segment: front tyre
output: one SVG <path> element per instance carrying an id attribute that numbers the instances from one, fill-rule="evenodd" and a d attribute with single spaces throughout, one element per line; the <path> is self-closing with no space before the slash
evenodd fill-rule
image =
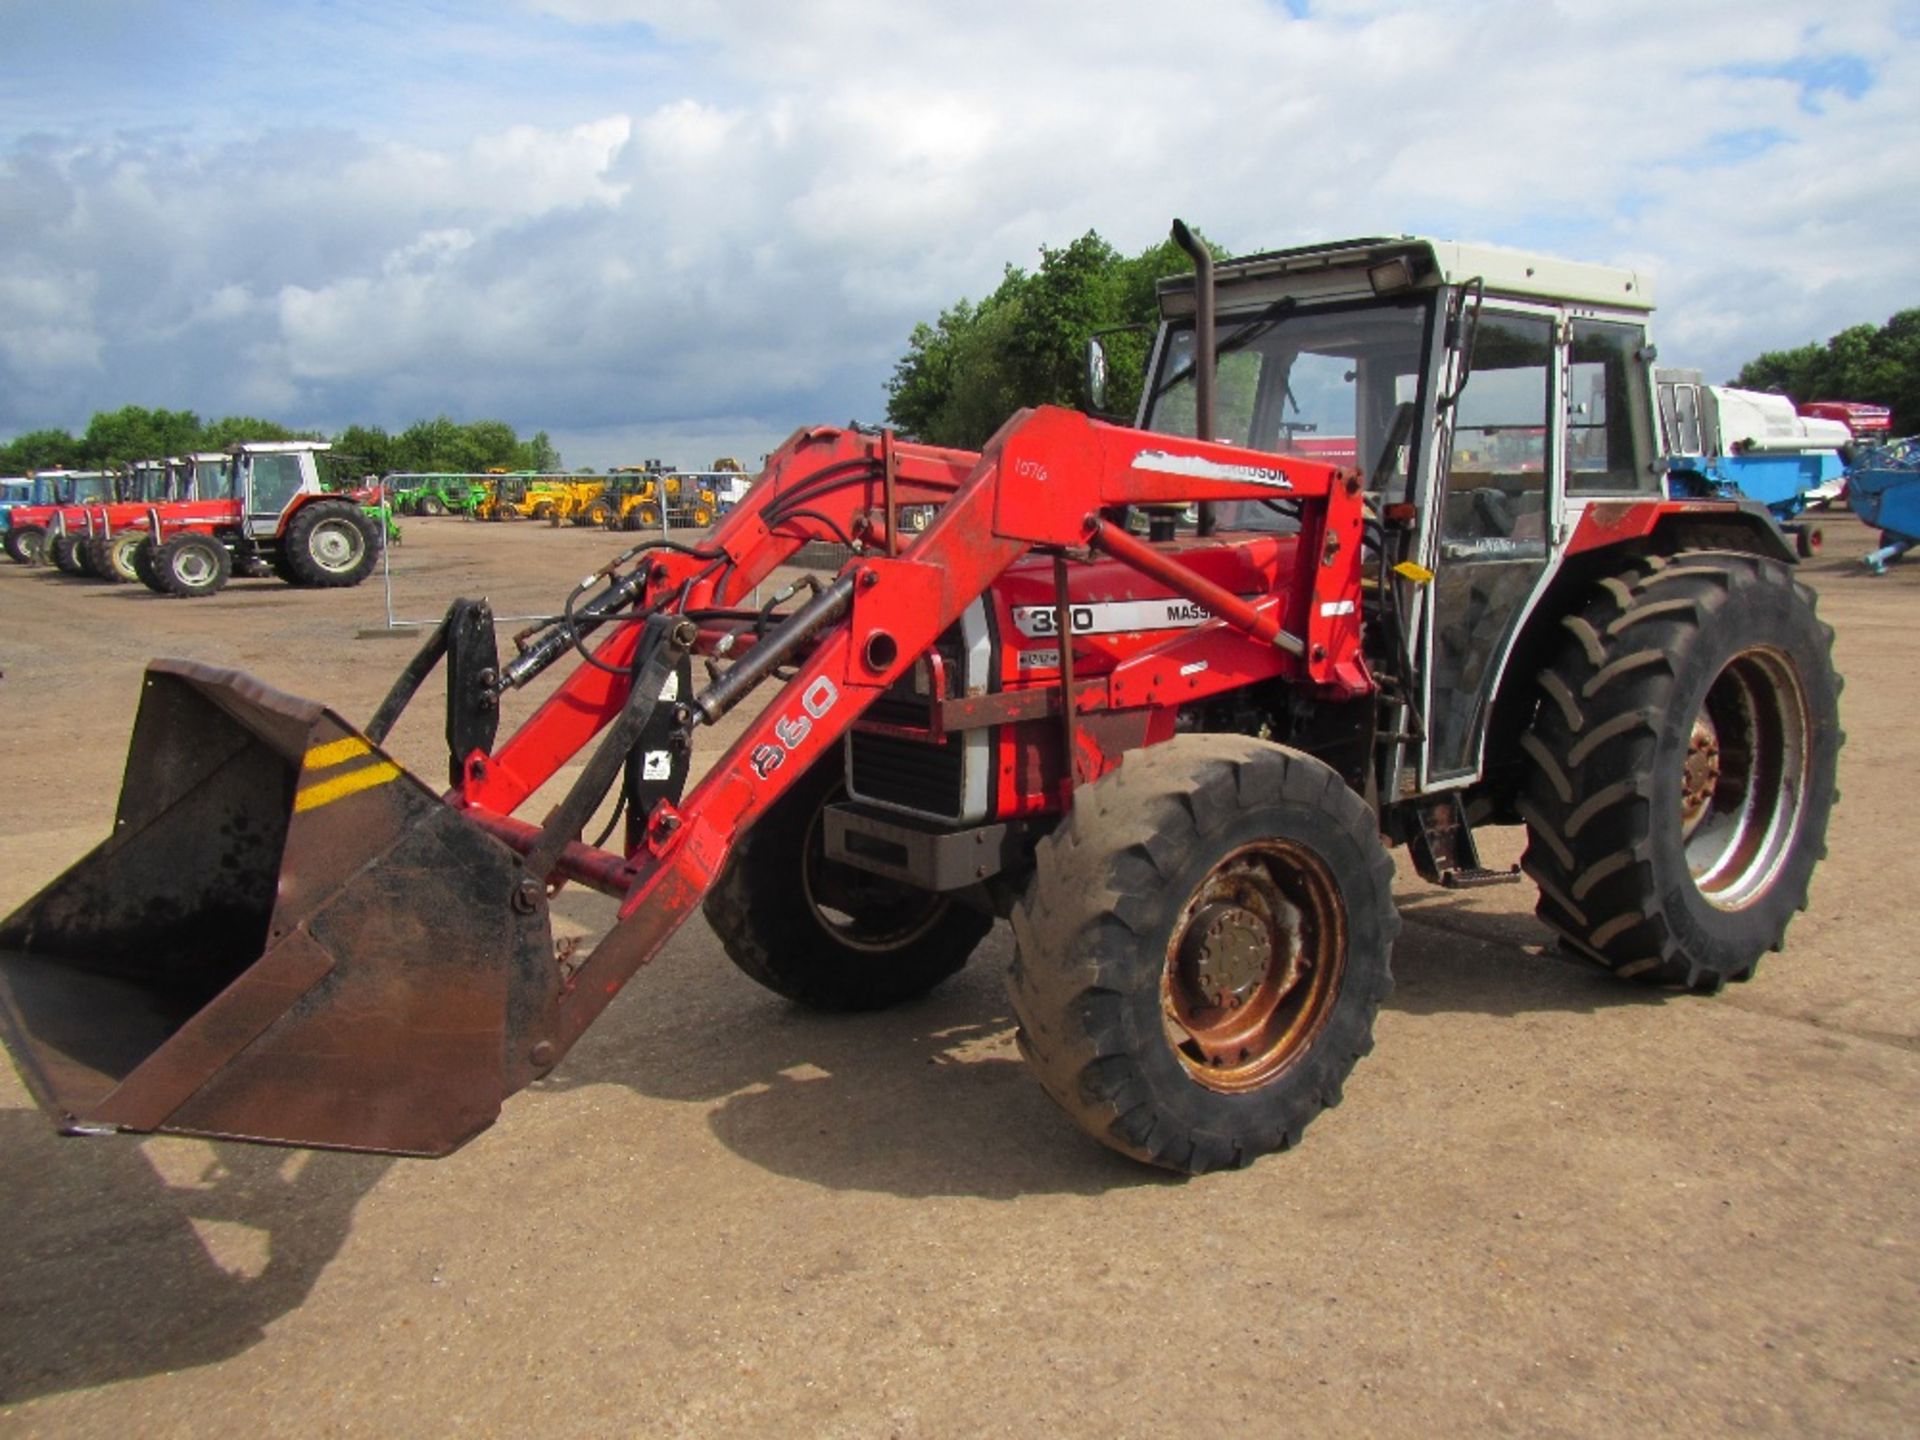
<path id="1" fill-rule="evenodd" d="M 1541 890 L 1537 913 L 1579 951 L 1624 977 L 1707 992 L 1749 978 L 1762 953 L 1781 948 L 1790 917 L 1806 907 L 1811 873 L 1825 853 L 1825 831 L 1836 795 L 1840 681 L 1831 662 L 1832 631 L 1816 616 L 1814 595 L 1779 561 L 1740 553 L 1694 551 L 1608 581 L 1582 613 L 1565 620 L 1569 641 L 1541 677 L 1542 701 L 1523 746 L 1532 762 L 1522 810 L 1530 836 L 1523 864 Z"/>
<path id="2" fill-rule="evenodd" d="M 155 563 L 157 548 L 149 534 L 141 534 L 132 552 L 131 562 L 135 577 L 150 590 L 162 594 L 167 593 L 160 579 Z"/>
<path id="3" fill-rule="evenodd" d="M 1038 846 L 1034 880 L 1013 918 L 1018 952 L 1008 983 L 1025 1053 L 1043 1087 L 1082 1129 L 1116 1151 L 1189 1174 L 1238 1165 L 1295 1144 L 1309 1121 L 1340 1100 L 1345 1077 L 1371 1046 L 1373 1015 L 1391 989 L 1390 952 L 1400 924 L 1390 891 L 1393 871 L 1371 810 L 1325 764 L 1292 750 L 1238 735 L 1182 736 L 1128 755 L 1118 770 L 1077 792 L 1070 815 Z"/>
<path id="4" fill-rule="evenodd" d="M 134 581 L 139 578 L 135 565 L 135 556 L 139 546 L 147 541 L 147 534 L 138 530 L 122 530 L 109 537 L 96 537 L 90 541 L 90 559 L 96 574 L 102 578 L 117 583 Z"/>
<path id="5" fill-rule="evenodd" d="M 216 593 L 224 588 L 231 576 L 232 562 L 227 548 L 214 536 L 197 532 L 188 532 L 176 536 L 163 544 L 151 561 L 163 592 L 176 598 L 193 598 Z"/>
<path id="6" fill-rule="evenodd" d="M 379 545 L 379 533 L 370 519 L 355 504 L 339 501 L 315 501 L 301 507 L 289 521 L 279 549 L 285 572 L 295 584 L 317 588 L 338 588 L 358 585 L 371 572 Z"/>
<path id="7" fill-rule="evenodd" d="M 761 985 L 806 1007 L 829 1011 L 874 1011 L 921 996 L 959 970 L 992 925 L 992 917 L 940 896 L 826 859 L 823 808 L 844 796 L 836 749 L 775 803 L 735 847 L 726 870 L 705 903 L 705 914 L 734 964 Z"/>
<path id="8" fill-rule="evenodd" d="M 46 540 L 44 554 L 46 559 L 56 568 L 69 576 L 81 577 L 87 574 L 81 556 L 85 537 L 71 534 L 58 534 Z"/>

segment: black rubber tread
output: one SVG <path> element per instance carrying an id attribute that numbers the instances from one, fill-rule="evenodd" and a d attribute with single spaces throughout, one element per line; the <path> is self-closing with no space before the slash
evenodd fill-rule
<path id="1" fill-rule="evenodd" d="M 436 495 L 429 494 L 421 498 L 417 506 L 417 514 L 427 517 L 443 516 L 448 513 L 448 508 L 444 500 Z"/>
<path id="2" fill-rule="evenodd" d="M 1023 1050 L 1046 1091 L 1084 1131 L 1120 1153 L 1190 1174 L 1246 1164 L 1264 1154 L 1292 1147 L 1312 1118 L 1340 1101 L 1345 1077 L 1372 1046 L 1373 1017 L 1392 988 L 1390 956 L 1401 923 L 1392 898 L 1393 867 L 1370 808 L 1323 763 L 1278 745 L 1239 735 L 1181 736 L 1128 755 L 1118 770 L 1077 791 L 1071 813 L 1038 847 L 1036 874 L 1013 918 L 1017 955 L 1008 980 Z M 1204 1086 L 1190 1076 L 1164 1034 L 1161 981 L 1172 930 L 1184 905 L 1224 854 L 1252 840 L 1277 836 L 1301 843 L 1322 859 L 1341 895 L 1349 940 L 1343 981 L 1321 1035 L 1293 1064 L 1256 1089 L 1228 1094 Z"/>
<path id="3" fill-rule="evenodd" d="M 231 556 L 226 547 L 214 536 L 199 532 L 185 532 L 165 542 L 152 562 L 163 593 L 176 598 L 194 598 L 215 593 L 224 588 L 231 576 L 232 566 Z M 192 549 L 199 549 L 206 554 L 212 566 L 212 578 L 205 583 L 194 584 L 184 580 L 177 568 L 178 557 Z"/>
<path id="4" fill-rule="evenodd" d="M 382 536 L 376 524 L 356 505 L 346 501 L 319 500 L 301 506 L 289 522 L 277 550 L 275 569 L 296 585 L 311 588 L 344 588 L 358 585 L 374 570 Z M 360 559 L 351 570 L 334 571 L 324 568 L 312 557 L 311 536 L 317 527 L 331 521 L 352 523 L 364 539 Z"/>
<path id="5" fill-rule="evenodd" d="M 1842 683 L 1831 662 L 1832 629 L 1817 618 L 1815 596 L 1781 561 L 1745 553 L 1699 551 L 1648 560 L 1600 583 L 1589 605 L 1562 621 L 1567 641 L 1539 679 L 1541 702 L 1523 746 L 1530 774 L 1519 807 L 1530 837 L 1521 865 L 1539 889 L 1537 916 L 1560 934 L 1566 947 L 1628 979 L 1709 993 L 1750 977 L 1763 952 L 1781 949 L 1789 920 L 1807 906 L 1809 879 L 1825 848 L 1842 735 L 1837 703 Z M 1692 725 L 1709 689 L 1733 655 L 1764 643 L 1791 661 L 1807 699 L 1811 764 L 1796 838 L 1770 886 L 1738 910 L 1721 910 L 1704 899 L 1689 874 L 1681 844 L 1679 777 Z"/>
<path id="6" fill-rule="evenodd" d="M 604 500 L 596 499 L 587 505 L 581 514 L 581 523 L 590 527 L 607 528 L 613 521 L 616 514 L 614 507 Z"/>
<path id="7" fill-rule="evenodd" d="M 90 533 L 77 541 L 76 558 L 80 560 L 87 576 L 109 583 L 122 583 L 127 577 L 112 565 L 109 553 L 111 537 Z"/>
<path id="8" fill-rule="evenodd" d="M 533 506 L 531 512 L 531 519 L 544 522 L 553 520 L 556 514 L 556 505 L 550 501 L 541 501 Z"/>
<path id="9" fill-rule="evenodd" d="M 802 852 L 821 807 L 844 795 L 838 747 L 771 807 L 735 846 L 726 869 L 704 903 L 704 913 L 735 966 L 763 987 L 809 1008 L 828 1011 L 872 1011 L 922 996 L 961 969 L 993 924 L 992 916 L 950 899 L 928 897 L 937 907 L 923 933 L 894 949 L 862 949 L 845 944 L 819 922 L 801 881 Z"/>
<path id="10" fill-rule="evenodd" d="M 162 594 L 166 593 L 154 565 L 155 547 L 151 536 L 143 536 L 134 552 L 132 564 L 136 578 L 151 591 Z"/>
<path id="11" fill-rule="evenodd" d="M 17 563 L 28 565 L 46 563 L 45 548 L 46 534 L 44 528 L 36 526 L 24 526 L 17 529 L 10 527 L 6 533 L 4 543 L 7 554 Z"/>
<path id="12" fill-rule="evenodd" d="M 69 534 L 50 536 L 45 543 L 44 555 L 47 562 L 67 575 L 79 577 L 86 574 L 79 553 L 85 537 Z"/>
<path id="13" fill-rule="evenodd" d="M 122 531 L 113 535 L 90 537 L 88 543 L 88 562 L 96 577 L 110 583 L 127 583 L 137 578 L 132 566 L 131 547 L 139 544 L 146 537 L 137 531 Z"/>

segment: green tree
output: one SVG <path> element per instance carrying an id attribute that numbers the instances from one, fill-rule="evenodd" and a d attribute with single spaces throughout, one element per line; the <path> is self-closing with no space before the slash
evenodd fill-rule
<path id="1" fill-rule="evenodd" d="M 392 438 L 383 427 L 353 424 L 346 427 L 333 437 L 334 450 L 343 455 L 355 457 L 359 467 L 370 473 L 385 474 L 397 468 L 392 462 L 395 446 Z"/>
<path id="2" fill-rule="evenodd" d="M 1854 400 L 1891 406 L 1895 434 L 1911 434 L 1920 429 L 1920 308 L 1898 312 L 1879 328 L 1863 323 L 1841 331 L 1823 343 L 1812 343 L 1789 350 L 1766 352 L 1744 365 L 1733 383 L 1745 388 L 1780 391 L 1800 404 L 1821 400 Z"/>
<path id="3" fill-rule="evenodd" d="M 80 453 L 79 444 L 68 431 L 48 428 L 24 433 L 0 448 L 0 474 L 23 475 L 35 470 L 75 467 Z"/>
<path id="4" fill-rule="evenodd" d="M 115 411 L 95 413 L 79 443 L 80 458 L 90 466 L 112 467 L 138 460 L 177 454 L 194 448 L 203 430 L 198 416 L 189 411 L 170 411 L 129 405 Z"/>
<path id="5" fill-rule="evenodd" d="M 928 442 L 977 448 L 1019 407 L 1040 404 L 1080 405 L 1085 344 L 1094 333 L 1131 325 L 1151 327 L 1158 319 L 1155 281 L 1161 276 L 1191 271 L 1191 260 L 1169 240 L 1127 258 L 1092 231 L 1062 248 L 1042 247 L 1040 268 L 1031 274 L 1009 265 L 997 289 L 976 305 L 964 298 L 942 312 L 934 324 L 916 324 L 888 385 L 888 421 Z M 1108 406 L 1112 412 L 1130 415 L 1137 406 L 1151 334 L 1145 329 L 1107 336 L 1111 379 Z"/>
<path id="6" fill-rule="evenodd" d="M 198 443 L 194 448 L 205 450 L 222 450 L 233 444 L 245 441 L 272 442 L 323 438 L 318 432 L 294 430 L 275 422 L 249 416 L 228 416 L 210 423 L 201 430 Z"/>
<path id="7" fill-rule="evenodd" d="M 555 474 L 564 471 L 564 461 L 545 430 L 541 430 L 520 446 L 515 468 L 546 474 Z"/>

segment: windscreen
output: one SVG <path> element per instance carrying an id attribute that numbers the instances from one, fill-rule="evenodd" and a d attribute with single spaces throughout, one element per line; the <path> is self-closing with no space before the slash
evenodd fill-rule
<path id="1" fill-rule="evenodd" d="M 1222 314 L 1217 325 L 1215 440 L 1364 469 L 1372 484 L 1402 497 L 1413 462 L 1411 444 L 1398 444 L 1387 454 L 1399 406 L 1417 403 L 1428 345 L 1431 303 L 1426 297 L 1305 308 L 1286 301 L 1259 313 Z M 1193 325 L 1182 321 L 1165 331 L 1148 403 L 1145 428 L 1191 436 L 1197 431 Z"/>

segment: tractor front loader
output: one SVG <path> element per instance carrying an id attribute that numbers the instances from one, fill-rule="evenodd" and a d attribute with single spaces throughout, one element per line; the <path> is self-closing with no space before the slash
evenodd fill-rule
<path id="1" fill-rule="evenodd" d="M 1162 283 L 1163 324 L 1133 427 L 1049 407 L 1016 413 L 978 455 L 843 429 L 800 431 L 775 453 L 741 505 L 697 543 L 650 538 L 613 559 L 502 658 L 486 604 L 459 600 L 365 726 L 233 672 L 171 660 L 149 669 L 113 836 L 0 925 L 0 1026 L 32 1091 L 67 1131 L 161 1131 L 427 1155 L 448 1153 L 490 1123 L 506 1096 L 548 1071 L 697 906 L 744 973 L 804 1006 L 865 1010 L 915 998 L 957 971 L 998 916 L 1012 920 L 1017 956 L 1009 982 L 1023 1050 L 1045 1089 L 1088 1134 L 1133 1157 L 1185 1172 L 1239 1164 L 1294 1144 L 1368 1050 L 1398 928 L 1388 844 L 1405 843 L 1423 877 L 1454 889 L 1520 879 L 1479 860 L 1475 826 L 1524 823 L 1541 916 L 1574 950 L 1628 978 L 1706 992 L 1747 977 L 1805 901 L 1831 803 L 1839 734 L 1828 642 L 1777 528 L 1750 504 L 1667 500 L 1659 489 L 1644 280 L 1627 273 L 1408 239 L 1343 242 L 1213 266 L 1182 228 L 1199 273 Z M 444 663 L 450 784 L 441 794 L 381 748 L 421 684 Z M 555 949 L 547 906 L 571 882 L 618 899 L 618 921 L 592 950 Z M 852 553 L 832 579 L 750 598 L 803 544 L 830 540 Z M 570 658 L 575 667 L 508 739 L 497 734 L 509 694 Z M 752 698 L 761 708 L 690 789 L 697 735 Z M 582 752 L 587 760 L 560 803 L 536 821 L 517 812 Z M 626 826 L 618 849 L 581 839 L 616 789 Z M 1298 454 L 1302 434 L 1362 458 L 1364 470 Z"/>

